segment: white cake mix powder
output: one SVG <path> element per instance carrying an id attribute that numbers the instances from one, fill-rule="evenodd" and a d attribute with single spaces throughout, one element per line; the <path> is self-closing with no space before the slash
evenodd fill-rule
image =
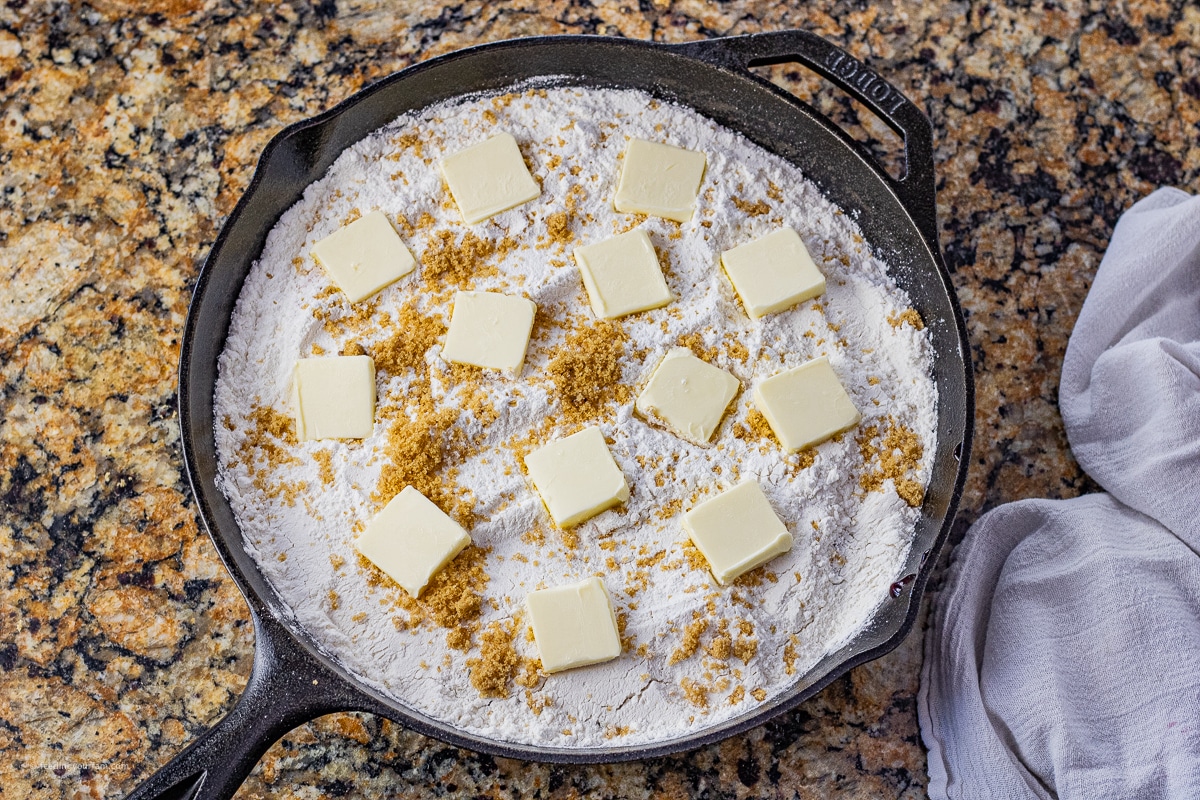
<path id="1" fill-rule="evenodd" d="M 696 113 L 632 91 L 536 87 L 506 98 L 476 98 L 405 115 L 347 150 L 277 223 L 241 291 L 222 356 L 215 398 L 221 487 L 231 502 L 248 548 L 297 621 L 354 675 L 423 714 L 489 739 L 548 746 L 597 747 L 662 742 L 741 715 L 795 683 L 823 656 L 861 629 L 900 577 L 919 512 L 914 506 L 931 473 L 937 402 L 928 337 L 905 296 L 846 216 L 794 167 Z M 674 303 L 615 322 L 627 337 L 621 377 L 634 393 L 661 355 L 682 341 L 741 380 L 742 388 L 709 446 L 691 444 L 633 414 L 632 393 L 597 418 L 632 489 L 630 500 L 564 534 L 555 528 L 519 463 L 522 452 L 582 427 L 568 416 L 546 371 L 570 331 L 593 320 L 569 247 L 556 242 L 550 217 L 566 210 L 574 244 L 593 243 L 639 224 L 648 231 L 665 266 Z M 539 318 L 521 375 L 477 374 L 469 391 L 432 344 L 419 369 L 377 374 L 379 409 L 371 439 L 298 442 L 263 421 L 289 415 L 290 379 L 295 359 L 360 345 L 368 352 L 396 333 L 402 307 L 448 323 L 452 290 L 425 282 L 424 267 L 351 309 L 310 256 L 312 245 L 350 220 L 376 208 L 388 214 L 419 261 L 446 231 L 509 242 L 469 286 L 524 295 L 537 302 Z M 421 393 L 456 418 L 447 433 L 457 460 L 438 469 L 474 514 L 469 531 L 487 576 L 479 617 L 450 648 L 446 628 L 412 613 L 413 604 L 356 559 L 352 538 L 385 502 L 378 492 L 389 426 L 397 416 L 411 416 Z M 794 548 L 732 586 L 720 588 L 685 545 L 681 512 L 746 478 L 756 478 L 795 539 Z M 546 676 L 532 670 L 537 654 L 522 607 L 529 590 L 601 576 L 623 623 L 623 654 L 612 662 Z M 755 382 L 826 354 L 864 418 L 858 427 L 805 453 L 788 456 L 755 422 L 751 397 Z M 783 226 L 796 228 L 828 280 L 824 296 L 760 320 L 748 319 L 719 266 L 719 253 Z M 444 188 L 436 161 L 500 130 L 514 134 L 542 191 L 540 198 L 476 226 L 465 225 Z M 705 152 L 707 167 L 694 219 L 681 225 L 614 212 L 611 203 L 626 141 L 634 136 Z M 500 651 L 517 661 L 483 697 L 471 673 L 495 654 L 480 650 L 485 631 L 497 623 L 516 632 Z"/>

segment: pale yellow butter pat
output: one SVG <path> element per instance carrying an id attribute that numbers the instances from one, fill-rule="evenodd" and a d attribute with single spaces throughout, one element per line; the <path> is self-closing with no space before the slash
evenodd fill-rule
<path id="1" fill-rule="evenodd" d="M 708 443 L 740 386 L 738 379 L 729 373 L 698 358 L 688 348 L 678 347 L 670 350 L 660 362 L 635 402 L 635 407 L 642 415 L 659 420 L 680 437 L 701 444 Z"/>
<path id="2" fill-rule="evenodd" d="M 451 320 L 442 354 L 446 361 L 518 372 L 523 363 L 536 311 L 536 304 L 525 298 L 490 292 L 458 291 L 455 297 Z"/>
<path id="3" fill-rule="evenodd" d="M 413 598 L 419 597 L 431 578 L 444 567 L 471 542 L 465 530 L 414 487 L 408 485 L 388 503 L 367 525 L 364 532 L 355 539 L 356 549 L 397 583 Z"/>
<path id="4" fill-rule="evenodd" d="M 688 222 L 692 217 L 706 165 L 705 153 L 632 138 L 626 146 L 620 178 L 613 206 L 620 212 L 647 214 L 682 222 Z"/>
<path id="5" fill-rule="evenodd" d="M 532 480 L 555 523 L 564 528 L 577 524 L 628 499 L 630 492 L 624 476 L 610 453 L 600 428 L 592 426 L 572 435 L 554 441 L 525 456 L 524 460 Z"/>
<path id="6" fill-rule="evenodd" d="M 640 228 L 606 240 L 574 249 L 574 255 L 593 310 L 597 317 L 610 319 L 666 305 L 674 298 L 666 283 L 653 245 L 647 233 Z"/>
<path id="7" fill-rule="evenodd" d="M 372 211 L 317 242 L 311 249 L 311 254 L 351 302 L 357 302 L 371 296 L 412 271 L 417 263 L 382 211 Z"/>
<path id="8" fill-rule="evenodd" d="M 826 288 L 825 278 L 813 261 L 798 233 L 790 228 L 783 228 L 744 245 L 723 252 L 721 258 L 724 269 L 740 298 L 748 314 L 755 319 L 790 308 L 801 302 L 819 296 Z"/>
<path id="9" fill-rule="evenodd" d="M 684 513 L 683 524 L 692 541 L 708 561 L 712 573 L 720 584 L 726 585 L 745 573 L 788 551 L 792 547 L 793 538 L 776 514 L 756 481 L 748 480 Z"/>
<path id="10" fill-rule="evenodd" d="M 861 416 L 826 358 L 819 357 L 797 367 L 775 375 L 761 382 L 754 392 L 755 404 L 765 417 L 785 451 L 794 452 L 821 442 L 857 424 Z"/>
<path id="11" fill-rule="evenodd" d="M 297 360 L 294 365 L 292 398 L 298 441 L 333 438 L 367 438 L 373 433 L 376 396 L 374 361 L 370 356 L 345 356 L 341 357 L 307 358 Z"/>
<path id="12" fill-rule="evenodd" d="M 544 672 L 550 673 L 611 660 L 621 655 L 621 645 L 616 619 L 603 582 L 596 576 L 578 583 L 533 591 L 526 597 L 526 604 Z"/>
<path id="13" fill-rule="evenodd" d="M 441 162 L 442 173 L 465 221 L 469 224 L 481 222 L 496 214 L 537 198 L 542 190 L 529 172 L 514 137 L 506 132 L 502 132 L 480 143 L 446 157 Z"/>

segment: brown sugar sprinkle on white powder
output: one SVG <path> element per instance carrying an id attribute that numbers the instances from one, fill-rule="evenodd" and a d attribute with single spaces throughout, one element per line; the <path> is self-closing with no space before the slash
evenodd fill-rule
<path id="1" fill-rule="evenodd" d="M 359 679 L 450 725 L 488 738 L 551 746 L 656 743 L 746 712 L 780 691 L 867 622 L 903 566 L 931 462 L 936 407 L 927 331 L 852 222 L 793 167 L 686 109 L 623 91 L 537 88 L 495 98 L 480 97 L 407 116 L 351 147 L 278 223 L 245 283 L 231 324 L 215 398 L 221 479 L 250 551 L 301 624 Z M 473 542 L 414 599 L 356 555 L 352 539 L 388 499 L 411 484 L 470 531 Z M 795 539 L 792 550 L 731 587 L 719 587 L 680 525 L 682 513 L 744 478 L 755 478 Z M 595 576 L 605 580 L 621 628 L 622 655 L 607 663 L 545 676 L 521 608 L 529 590 Z M 553 525 L 523 470 L 522 453 L 589 425 L 598 425 L 632 492 L 628 501 L 564 532 Z M 375 359 L 378 401 L 372 437 L 297 443 L 289 428 L 290 372 L 295 359 L 360 351 Z M 859 428 L 808 451 L 784 455 L 751 398 L 756 381 L 820 355 L 828 357 L 864 418 Z M 742 388 L 709 446 L 690 444 L 632 414 L 633 398 L 662 354 L 679 345 L 736 376 Z M 720 253 L 783 226 L 795 227 L 828 279 L 825 296 L 760 320 L 749 320 L 719 267 Z M 455 292 L 465 288 L 525 295 L 539 307 L 524 366 L 517 376 L 448 364 L 439 357 Z M 601 322 L 592 313 L 570 250 L 634 227 L 645 229 L 658 252 L 674 301 L 662 308 Z M 542 192 L 536 200 L 475 225 L 465 226 L 440 177 L 437 161 L 501 130 L 513 133 Z M 708 163 L 695 215 L 686 223 L 616 213 L 610 205 L 627 139 L 644 138 L 704 152 Z M 415 271 L 369 299 L 350 305 L 311 258 L 310 249 L 352 215 L 383 211 L 419 262 Z"/>

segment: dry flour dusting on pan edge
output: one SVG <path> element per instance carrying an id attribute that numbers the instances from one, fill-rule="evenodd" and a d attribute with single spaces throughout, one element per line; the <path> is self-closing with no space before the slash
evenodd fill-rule
<path id="1" fill-rule="evenodd" d="M 931 467 L 937 405 L 928 335 L 906 297 L 845 215 L 789 164 L 690 110 L 632 91 L 536 87 L 519 93 L 442 105 L 399 119 L 347 150 L 277 223 L 241 291 L 223 354 L 215 396 L 220 482 L 261 570 L 306 630 L 356 676 L 418 712 L 489 739 L 566 747 L 660 743 L 740 715 L 789 687 L 822 657 L 863 627 L 901 574 Z M 356 552 L 353 540 L 380 509 L 406 486 L 413 486 L 470 532 L 472 542 L 414 599 Z M 791 550 L 726 586 L 718 585 L 681 524 L 683 512 L 753 477 L 794 539 Z M 524 469 L 524 457 L 548 441 L 598 425 L 631 490 L 628 500 L 566 531 L 555 526 Z M 606 663 L 544 675 L 523 605 L 529 591 L 602 577 L 620 624 L 621 655 Z M 299 357 L 372 355 L 378 398 L 372 434 L 364 439 L 297 441 L 290 404 L 293 365 Z M 857 426 L 809 450 L 786 454 L 755 407 L 753 391 L 765 378 L 825 355 L 862 416 Z M 741 386 L 708 446 L 687 441 L 636 413 L 633 402 L 661 357 L 678 346 L 735 376 Z M 828 283 L 824 294 L 786 311 L 750 319 L 720 265 L 720 254 L 783 227 L 797 230 Z M 527 297 L 538 306 L 524 363 L 518 375 L 449 363 L 440 357 L 454 297 L 462 289 Z M 571 250 L 637 228 L 650 236 L 674 301 L 612 321 L 596 319 Z M 535 200 L 468 226 L 443 183 L 438 160 L 503 131 L 512 133 L 541 192 Z M 708 160 L 693 216 L 684 222 L 617 212 L 612 205 L 626 144 L 633 137 L 703 152 Z M 414 270 L 377 294 L 351 304 L 312 257 L 312 247 L 348 222 L 376 210 L 384 212 L 418 262 Z"/>

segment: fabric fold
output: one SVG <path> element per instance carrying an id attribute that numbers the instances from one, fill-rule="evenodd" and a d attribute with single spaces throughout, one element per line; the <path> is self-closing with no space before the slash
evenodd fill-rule
<path id="1" fill-rule="evenodd" d="M 1200 199 L 1175 190 L 1160 190 L 1135 205 L 1120 220 L 1068 344 L 1060 391 L 1060 405 L 1069 441 L 1080 464 L 1106 492 L 1065 501 L 1025 500 L 1000 507 L 978 519 L 954 554 L 943 590 L 936 596 L 927 637 L 918 707 L 923 738 L 929 750 L 930 796 L 937 798 L 1200 798 L 1200 461 Z"/>

